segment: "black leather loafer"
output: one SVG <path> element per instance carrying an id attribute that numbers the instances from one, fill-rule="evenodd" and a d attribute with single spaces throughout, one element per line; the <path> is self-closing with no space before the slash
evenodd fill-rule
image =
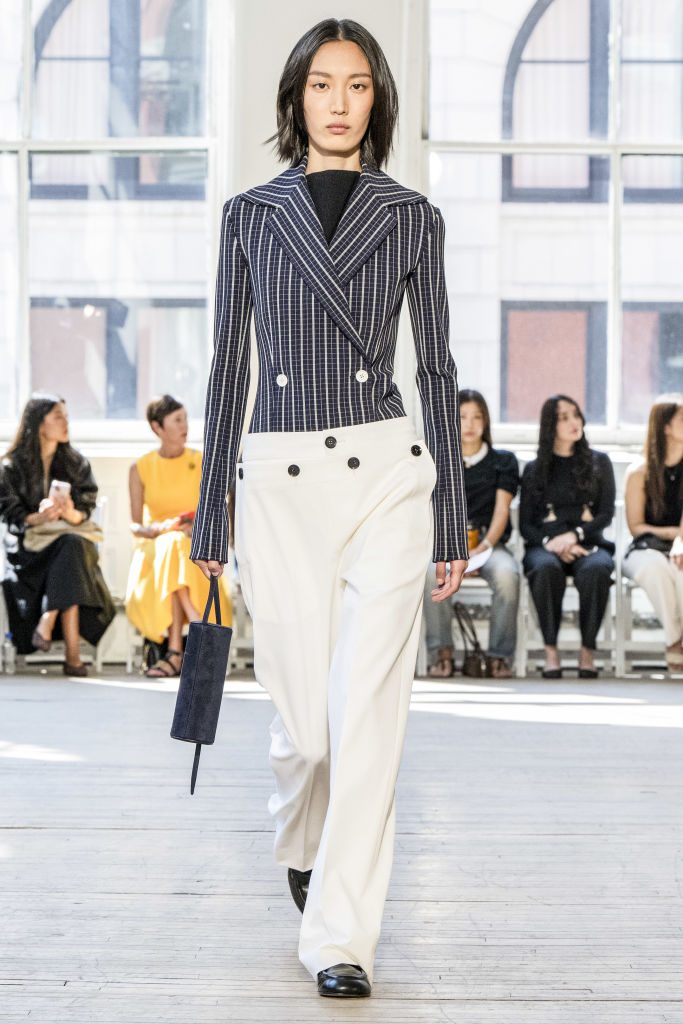
<path id="1" fill-rule="evenodd" d="M 310 870 L 304 872 L 290 868 L 288 871 L 288 881 L 291 894 L 298 909 L 303 913 L 308 893 L 309 884 L 312 871 Z"/>
<path id="2" fill-rule="evenodd" d="M 329 997 L 352 998 L 367 997 L 371 995 L 371 986 L 366 973 L 359 965 L 339 964 L 328 968 L 318 973 L 317 980 L 318 991 L 321 996 Z"/>

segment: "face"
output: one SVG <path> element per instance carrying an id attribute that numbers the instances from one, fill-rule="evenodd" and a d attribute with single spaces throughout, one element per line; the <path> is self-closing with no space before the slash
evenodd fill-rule
<path id="1" fill-rule="evenodd" d="M 188 425 L 186 409 L 182 407 L 166 415 L 161 426 L 157 423 L 153 423 L 152 428 L 159 438 L 164 442 L 172 446 L 181 446 L 185 444 L 188 434 Z"/>
<path id="2" fill-rule="evenodd" d="M 69 430 L 68 417 L 64 403 L 58 402 L 44 418 L 41 423 L 39 430 L 39 435 L 42 440 L 51 442 L 64 443 L 69 443 Z"/>
<path id="3" fill-rule="evenodd" d="M 463 443 L 472 444 L 482 440 L 484 428 L 484 417 L 477 403 L 472 401 L 463 403 L 460 407 L 461 436 Z"/>
<path id="4" fill-rule="evenodd" d="M 579 414 L 576 406 L 572 403 L 561 399 L 558 403 L 557 414 L 556 439 L 562 442 L 574 444 L 583 437 L 583 422 Z"/>
<path id="5" fill-rule="evenodd" d="M 666 438 L 672 442 L 679 444 L 683 444 L 683 406 L 679 406 L 671 420 L 665 425 L 664 430 Z"/>
<path id="6" fill-rule="evenodd" d="M 349 41 L 334 41 L 323 44 L 314 56 L 304 91 L 303 105 L 309 144 L 322 155 L 348 156 L 359 150 L 362 139 L 367 129 L 374 100 L 374 94 L 370 66 L 363 52 L 357 44 Z"/>

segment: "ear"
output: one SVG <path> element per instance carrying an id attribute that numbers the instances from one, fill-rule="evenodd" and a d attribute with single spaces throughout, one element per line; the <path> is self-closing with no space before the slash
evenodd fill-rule
<path id="1" fill-rule="evenodd" d="M 158 421 L 154 420 L 150 424 L 151 428 L 157 437 L 161 436 L 162 425 Z"/>

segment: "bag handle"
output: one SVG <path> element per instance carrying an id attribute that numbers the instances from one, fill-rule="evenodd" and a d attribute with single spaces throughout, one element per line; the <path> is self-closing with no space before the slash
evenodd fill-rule
<path id="1" fill-rule="evenodd" d="M 202 621 L 205 625 L 207 623 L 211 608 L 212 603 L 214 604 L 216 621 L 218 625 L 222 625 L 218 580 L 218 576 L 211 575 L 209 594 Z"/>

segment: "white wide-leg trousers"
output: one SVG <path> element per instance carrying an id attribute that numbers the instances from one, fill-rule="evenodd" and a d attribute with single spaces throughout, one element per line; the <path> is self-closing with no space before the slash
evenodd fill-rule
<path id="1" fill-rule="evenodd" d="M 244 598 L 253 620 L 256 677 L 272 696 L 277 712 L 271 727 L 271 761 L 277 788 L 268 805 L 276 824 L 275 852 L 277 863 L 301 870 L 313 869 L 300 935 L 299 957 L 312 975 L 339 962 L 360 964 L 371 977 L 392 861 L 394 840 L 394 791 L 404 739 L 419 636 L 425 569 L 432 547 L 431 495 L 436 476 L 433 460 L 405 417 L 322 432 L 248 434 L 237 475 L 236 550 Z"/>

